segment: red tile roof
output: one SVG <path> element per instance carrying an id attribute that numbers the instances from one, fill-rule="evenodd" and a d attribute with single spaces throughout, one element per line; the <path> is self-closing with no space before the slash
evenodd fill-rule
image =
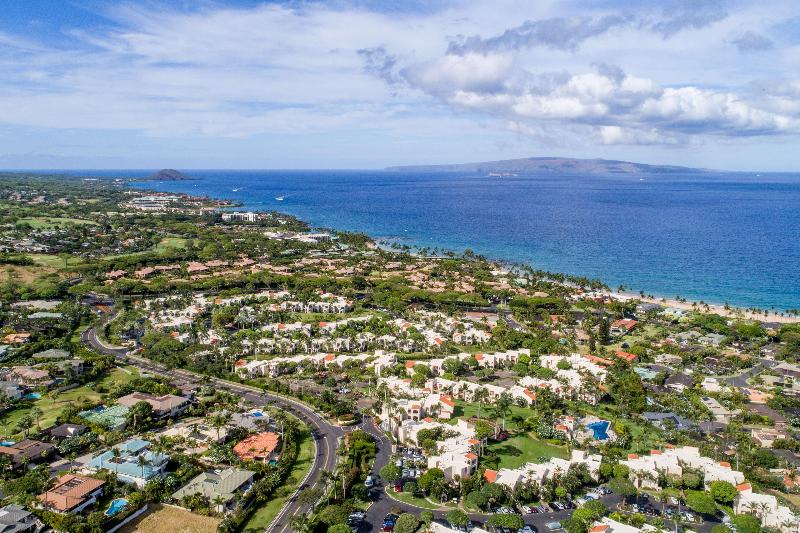
<path id="1" fill-rule="evenodd" d="M 488 469 L 484 471 L 484 479 L 489 483 L 495 483 L 497 476 L 497 471 Z"/>
<path id="2" fill-rule="evenodd" d="M 243 440 L 233 447 L 233 452 L 243 460 L 249 460 L 266 459 L 274 452 L 278 445 L 279 439 L 277 434 L 270 432 L 263 432 L 249 437 Z"/>
<path id="3" fill-rule="evenodd" d="M 37 497 L 48 508 L 55 509 L 59 511 L 66 512 L 76 507 L 85 501 L 90 494 L 105 484 L 105 482 L 95 478 L 70 474 L 66 474 L 57 480 L 56 485 L 51 489 L 42 494 Z"/>

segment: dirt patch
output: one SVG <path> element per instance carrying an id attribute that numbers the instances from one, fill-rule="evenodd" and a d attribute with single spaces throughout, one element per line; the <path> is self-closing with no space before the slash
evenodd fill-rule
<path id="1" fill-rule="evenodd" d="M 37 266 L 0 265 L 0 282 L 4 282 L 13 279 L 20 283 L 27 284 L 32 282 L 40 278 L 56 272 L 53 268 Z"/>
<path id="2" fill-rule="evenodd" d="M 130 523 L 120 530 L 120 533 L 215 533 L 220 522 L 218 518 L 196 515 L 186 510 L 168 506 L 152 505 L 148 513 Z"/>

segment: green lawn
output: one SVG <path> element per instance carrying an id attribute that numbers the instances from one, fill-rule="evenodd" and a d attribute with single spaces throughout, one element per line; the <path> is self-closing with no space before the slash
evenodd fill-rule
<path id="1" fill-rule="evenodd" d="M 65 262 L 65 258 L 56 255 L 44 254 L 31 254 L 31 257 L 36 264 L 42 266 L 60 269 L 70 266 L 76 266 L 83 263 L 83 258 L 80 257 L 70 256 L 66 258 L 66 265 Z"/>
<path id="2" fill-rule="evenodd" d="M 553 445 L 535 438 L 527 434 L 522 434 L 501 442 L 490 444 L 487 449 L 497 454 L 500 460 L 499 465 L 500 468 L 517 468 L 529 462 L 537 463 L 553 457 L 563 458 L 565 459 L 570 456 L 566 447 Z"/>
<path id="3" fill-rule="evenodd" d="M 54 398 L 46 394 L 37 400 L 22 402 L 19 407 L 3 414 L 0 418 L 0 433 L 4 436 L 17 436 L 12 433 L 22 417 L 30 413 L 33 407 L 37 407 L 43 412 L 39 424 L 43 428 L 53 425 L 56 419 L 68 405 L 80 403 L 87 400 L 94 403 L 101 401 L 101 394 L 88 385 L 86 385 L 61 393 Z M 126 368 L 130 373 L 116 367 L 112 372 L 98 383 L 108 387 L 128 382 L 139 374 L 135 369 Z"/>
<path id="4" fill-rule="evenodd" d="M 440 508 L 423 497 L 416 496 L 409 493 L 401 492 L 394 492 L 394 488 L 391 488 L 386 491 L 390 498 L 425 509 L 429 509 L 434 510 Z"/>
<path id="5" fill-rule="evenodd" d="M 164 237 L 159 243 L 147 250 L 127 253 L 108 255 L 103 257 L 106 259 L 114 259 L 139 256 L 153 252 L 160 253 L 162 254 L 171 251 L 184 249 L 188 240 L 184 238 L 176 237 Z"/>
<path id="6" fill-rule="evenodd" d="M 165 237 L 155 246 L 154 251 L 161 253 L 174 250 L 181 250 L 186 247 L 187 239 L 179 237 Z"/>
<path id="7" fill-rule="evenodd" d="M 455 424 L 459 418 L 469 418 L 478 416 L 478 405 L 464 402 L 460 400 L 456 400 L 456 407 L 452 418 L 448 423 Z M 511 413 L 506 419 L 506 430 L 513 431 L 517 429 L 517 425 L 512 419 L 517 416 L 524 420 L 536 414 L 534 409 L 512 405 L 511 408 Z M 492 420 L 499 424 L 503 424 L 501 419 L 495 419 L 494 414 L 491 408 L 491 405 L 484 402 L 480 410 L 481 418 Z"/>
<path id="8" fill-rule="evenodd" d="M 73 218 L 49 217 L 31 217 L 27 218 L 18 219 L 17 223 L 26 223 L 35 229 L 50 229 L 68 224 L 81 225 L 96 225 L 96 223 L 89 220 Z"/>
<path id="9" fill-rule="evenodd" d="M 301 442 L 297 460 L 283 486 L 277 489 L 273 495 L 273 499 L 255 511 L 242 530 L 247 533 L 263 532 L 271 523 L 290 497 L 300 484 L 313 463 L 314 457 L 314 445 L 307 428 L 303 433 L 303 438 Z"/>

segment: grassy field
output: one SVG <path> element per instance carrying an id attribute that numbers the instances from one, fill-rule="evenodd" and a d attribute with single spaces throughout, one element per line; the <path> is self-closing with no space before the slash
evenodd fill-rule
<path id="1" fill-rule="evenodd" d="M 569 457 L 568 451 L 566 447 L 556 446 L 540 440 L 526 434 L 522 434 L 498 443 L 494 443 L 488 446 L 489 450 L 497 454 L 500 460 L 499 468 L 517 468 L 529 462 L 540 463 L 542 459 L 546 460 L 552 457 L 564 458 L 565 459 Z"/>
<path id="2" fill-rule="evenodd" d="M 81 265 L 83 262 L 83 258 L 72 256 L 67 257 L 65 263 L 65 258 L 56 255 L 44 254 L 31 254 L 31 257 L 36 264 L 44 267 L 60 269 Z"/>
<path id="3" fill-rule="evenodd" d="M 457 400 L 453 417 L 450 423 L 455 424 L 459 418 L 465 417 L 469 418 L 478 416 L 478 405 Z M 513 431 L 518 429 L 516 423 L 511 419 L 517 416 L 524 420 L 534 415 L 535 411 L 529 408 L 511 405 L 511 413 L 506 419 L 506 430 Z M 494 420 L 499 424 L 503 423 L 501 419 L 495 420 L 490 405 L 485 402 L 481 408 L 480 413 L 481 417 L 490 420 Z"/>
<path id="4" fill-rule="evenodd" d="M 181 250 L 186 247 L 187 239 L 178 237 L 165 237 L 155 246 L 154 251 L 161 253 L 174 250 Z"/>
<path id="5" fill-rule="evenodd" d="M 127 257 L 133 257 L 142 255 L 153 252 L 164 253 L 176 250 L 180 250 L 185 248 L 188 239 L 177 237 L 165 237 L 156 245 L 145 251 L 108 255 L 104 257 L 107 259 L 111 259 Z"/>
<path id="6" fill-rule="evenodd" d="M 263 532 L 269 525 L 284 506 L 289 498 L 300 484 L 313 463 L 314 455 L 314 444 L 307 429 L 303 435 L 297 460 L 288 478 L 282 487 L 278 488 L 274 494 L 273 499 L 256 511 L 245 525 L 243 531 L 248 533 Z"/>
<path id="7" fill-rule="evenodd" d="M 215 533 L 220 522 L 219 518 L 198 515 L 185 510 L 169 506 L 151 505 L 151 511 L 147 513 L 143 517 L 130 523 L 120 530 L 121 533 L 162 533 L 166 531 L 173 533 Z"/>
<path id="8" fill-rule="evenodd" d="M 54 398 L 44 394 L 40 399 L 32 401 L 26 401 L 19 407 L 3 414 L 0 418 L 0 430 L 4 436 L 20 436 L 12 433 L 16 426 L 23 417 L 31 412 L 34 406 L 43 411 L 39 424 L 43 428 L 53 425 L 56 419 L 68 405 L 85 401 L 96 402 L 101 401 L 101 394 L 88 385 L 79 387 L 59 394 Z M 137 376 L 138 372 L 134 369 L 127 368 L 124 370 L 117 367 L 106 377 L 98 383 L 108 387 L 125 383 Z"/>
<path id="9" fill-rule="evenodd" d="M 28 218 L 22 218 L 17 221 L 17 223 L 25 223 L 36 229 L 51 229 L 68 224 L 79 225 L 96 225 L 95 222 L 88 220 L 73 218 L 49 217 L 32 217 Z"/>

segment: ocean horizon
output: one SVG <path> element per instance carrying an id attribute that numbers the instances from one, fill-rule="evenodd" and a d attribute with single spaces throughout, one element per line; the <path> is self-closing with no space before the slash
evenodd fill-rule
<path id="1" fill-rule="evenodd" d="M 450 173 L 365 170 L 187 170 L 197 180 L 136 182 L 135 186 L 160 191 L 204 195 L 241 202 L 246 209 L 284 211 L 316 226 L 366 233 L 377 239 L 396 241 L 413 246 L 458 251 L 469 249 L 493 259 L 526 264 L 539 269 L 599 279 L 613 287 L 624 285 L 627 290 L 669 298 L 679 296 L 690 300 L 782 311 L 800 308 L 800 174 L 789 173 L 690 173 L 677 175 L 590 177 L 557 175 L 525 175 L 497 178 L 471 173 Z M 145 170 L 67 171 L 72 175 L 141 178 L 151 174 Z"/>

